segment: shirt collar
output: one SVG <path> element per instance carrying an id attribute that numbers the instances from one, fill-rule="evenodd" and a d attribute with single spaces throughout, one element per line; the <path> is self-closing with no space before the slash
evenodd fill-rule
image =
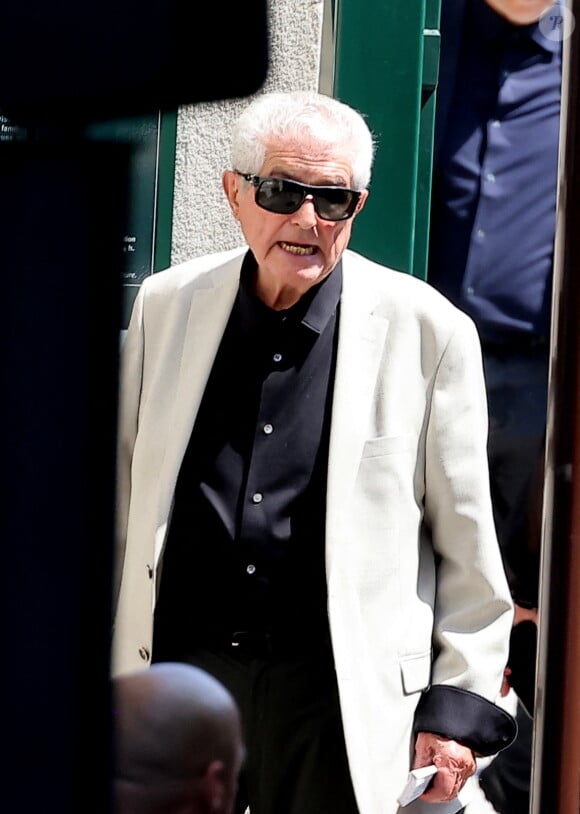
<path id="1" fill-rule="evenodd" d="M 249 321 L 273 328 L 282 324 L 290 326 L 300 324 L 316 334 L 321 334 L 337 308 L 342 290 L 342 264 L 341 260 L 327 277 L 307 291 L 296 304 L 287 309 L 276 311 L 267 306 L 253 293 L 252 284 L 257 268 L 257 264 L 252 252 L 248 250 L 242 264 L 239 294 L 239 302 L 243 323 L 247 325 Z"/>
<path id="2" fill-rule="evenodd" d="M 481 42 L 500 42 L 505 41 L 512 35 L 517 32 L 523 37 L 527 36 L 544 50 L 556 54 L 561 48 L 561 39 L 551 39 L 542 32 L 549 33 L 549 26 L 545 21 L 532 23 L 528 25 L 518 26 L 511 23 L 495 11 L 483 0 L 473 0 L 471 7 L 471 30 Z M 561 0 L 556 0 L 547 15 L 556 14 L 561 7 Z"/>
<path id="3" fill-rule="evenodd" d="M 515 27 L 502 16 L 496 12 L 483 0 L 472 0 L 469 9 L 468 23 L 470 27 L 470 34 L 483 43 L 490 43 L 494 41 L 500 42 L 506 39 L 507 37 Z"/>
<path id="4" fill-rule="evenodd" d="M 563 17 L 564 12 L 561 0 L 556 0 L 541 21 L 530 26 L 530 36 L 540 47 L 549 52 L 555 54 L 559 52 L 562 46 L 563 35 L 555 38 L 551 38 L 545 34 L 549 35 L 554 22 L 553 17 L 558 16 Z"/>

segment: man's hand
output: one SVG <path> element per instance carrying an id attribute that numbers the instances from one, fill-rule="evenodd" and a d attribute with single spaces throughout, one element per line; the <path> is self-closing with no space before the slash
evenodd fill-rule
<path id="1" fill-rule="evenodd" d="M 475 757 L 471 749 L 453 740 L 431 733 L 422 732 L 417 735 L 413 768 L 417 768 L 433 764 L 437 767 L 438 771 L 434 776 L 432 783 L 420 799 L 430 803 L 445 802 L 456 797 L 469 777 L 475 773 L 476 769 Z"/>
<path id="2" fill-rule="evenodd" d="M 550 1 L 544 0 L 486 0 L 487 4 L 496 12 L 505 18 L 510 22 L 517 25 L 524 25 L 536 22 L 540 18 L 542 14 L 554 4 L 554 0 Z"/>
<path id="3" fill-rule="evenodd" d="M 514 627 L 521 622 L 526 621 L 531 621 L 537 625 L 539 621 L 538 610 L 537 608 L 526 608 L 514 603 L 514 618 L 513 625 Z"/>

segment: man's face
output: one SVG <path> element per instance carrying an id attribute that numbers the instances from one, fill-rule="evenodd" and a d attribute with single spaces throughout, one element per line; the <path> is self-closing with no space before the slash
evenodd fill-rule
<path id="1" fill-rule="evenodd" d="M 234 215 L 239 221 L 247 242 L 255 257 L 258 265 L 256 292 L 270 307 L 286 307 L 296 301 L 311 287 L 329 275 L 338 262 L 349 241 L 354 217 L 347 220 L 335 222 L 324 220 L 316 214 L 312 200 L 306 200 L 294 214 L 276 214 L 260 208 L 255 201 L 255 189 L 240 176 L 228 170 L 224 175 L 224 187 Z M 309 185 L 327 185 L 352 187 L 350 161 L 335 150 L 314 145 L 307 149 L 289 144 L 272 143 L 269 148 L 259 175 L 290 179 Z M 361 209 L 368 195 L 366 190 L 361 196 L 357 211 Z"/>
<path id="2" fill-rule="evenodd" d="M 521 25 L 529 24 L 537 21 L 544 12 L 553 5 L 554 0 L 485 0 L 491 8 L 514 24 Z"/>

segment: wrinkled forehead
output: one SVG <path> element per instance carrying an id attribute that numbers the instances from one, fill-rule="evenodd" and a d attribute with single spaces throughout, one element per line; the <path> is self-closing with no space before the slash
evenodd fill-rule
<path id="1" fill-rule="evenodd" d="M 305 168 L 325 170 L 337 173 L 341 176 L 351 177 L 354 157 L 354 153 L 349 144 L 335 139 L 319 138 L 303 133 L 300 138 L 287 134 L 280 137 L 272 137 L 264 144 L 265 150 L 263 168 L 271 169 L 277 166 L 299 166 Z"/>

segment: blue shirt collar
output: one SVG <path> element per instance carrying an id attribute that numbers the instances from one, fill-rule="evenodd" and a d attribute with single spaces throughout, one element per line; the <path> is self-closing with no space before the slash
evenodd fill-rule
<path id="1" fill-rule="evenodd" d="M 557 53 L 561 47 L 561 41 L 557 39 L 551 39 L 543 34 L 543 30 L 549 30 L 545 23 L 536 22 L 528 25 L 520 26 L 511 23 L 492 9 L 484 0 L 473 0 L 471 7 L 471 18 L 470 23 L 473 31 L 477 31 L 477 38 L 484 42 L 501 42 L 517 31 L 528 37 L 544 50 L 550 53 Z M 545 16 L 555 15 L 562 6 L 561 0 L 556 0 Z"/>

